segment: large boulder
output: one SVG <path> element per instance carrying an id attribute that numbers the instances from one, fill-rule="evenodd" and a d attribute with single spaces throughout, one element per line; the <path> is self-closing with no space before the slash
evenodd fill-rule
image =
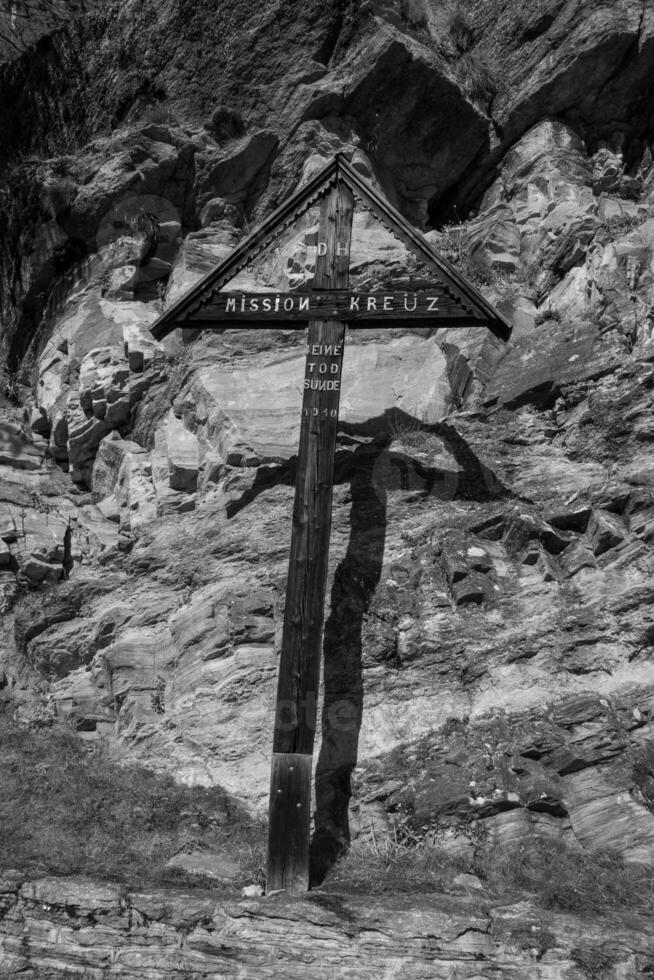
<path id="1" fill-rule="evenodd" d="M 566 119 L 596 143 L 602 140 L 633 155 L 648 137 L 642 106 L 649 98 L 654 50 L 654 25 L 652 12 L 637 0 L 597 3 L 590 12 L 583 0 L 562 4 L 555 0 L 547 0 L 542 4 L 508 4 L 500 11 L 493 5 L 475 5 L 463 14 L 472 44 L 470 52 L 479 62 L 491 65 L 497 90 L 492 104 L 492 116 L 499 139 L 491 138 L 445 204 L 461 212 L 473 205 L 486 187 L 493 170 L 511 145 L 547 115 Z M 444 202 L 435 201 L 434 208 L 438 212 Z"/>
<path id="2" fill-rule="evenodd" d="M 253 185 L 258 178 L 265 175 L 278 144 L 278 137 L 274 132 L 262 130 L 245 136 L 239 141 L 229 144 L 226 148 L 196 154 L 196 176 L 195 180 L 197 199 L 196 205 L 199 211 L 213 198 L 218 194 L 232 205 L 243 206 L 246 202 Z"/>
<path id="3" fill-rule="evenodd" d="M 214 358 L 196 371 L 176 400 L 176 409 L 194 429 L 200 428 L 208 442 L 231 465 L 252 465 L 262 462 L 287 460 L 298 452 L 302 379 L 304 375 L 305 349 L 288 343 L 296 339 L 279 332 L 270 332 L 277 343 L 266 337 L 258 351 L 255 346 L 236 361 L 226 365 L 213 343 Z M 411 333 L 382 339 L 373 331 L 359 331 L 348 342 L 344 355 L 340 417 L 345 424 L 365 427 L 376 421 L 380 432 L 385 430 L 385 413 L 395 409 L 418 421 L 435 422 L 446 414 L 451 401 L 447 361 L 435 338 Z M 197 346 L 198 356 L 204 361 L 203 351 L 212 340 L 202 340 Z M 237 342 L 237 336 L 232 336 L 230 346 Z"/>

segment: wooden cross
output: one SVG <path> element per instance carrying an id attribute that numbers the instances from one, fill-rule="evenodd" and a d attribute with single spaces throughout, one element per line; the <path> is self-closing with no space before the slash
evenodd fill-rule
<path id="1" fill-rule="evenodd" d="M 312 759 L 316 720 L 331 518 L 333 477 L 345 328 L 344 320 L 310 320 L 309 324 L 291 546 L 279 674 L 271 777 L 267 877 L 267 890 L 307 891 L 309 882 L 309 847 Z M 326 244 L 316 257 L 314 288 L 321 290 L 340 289 L 348 285 L 353 199 L 351 190 L 339 181 L 321 204 L 318 242 Z"/>
<path id="2" fill-rule="evenodd" d="M 427 246 L 425 240 L 340 156 L 253 232 L 220 267 L 208 275 L 154 324 L 151 331 L 159 341 L 175 327 L 224 329 L 278 325 L 308 327 L 308 346 L 305 370 L 288 579 L 278 681 L 270 786 L 267 891 L 305 892 L 309 886 L 310 810 L 313 750 L 316 725 L 329 546 L 334 465 L 346 323 L 390 327 L 417 320 L 426 326 L 436 320 L 439 326 L 485 326 L 506 341 L 511 328 L 469 283 Z M 354 203 L 358 201 L 435 274 L 434 283 L 427 288 L 366 292 L 348 291 Z M 309 291 L 277 292 L 230 291 L 225 288 L 302 210 L 319 199 L 320 209 L 313 278 Z"/>

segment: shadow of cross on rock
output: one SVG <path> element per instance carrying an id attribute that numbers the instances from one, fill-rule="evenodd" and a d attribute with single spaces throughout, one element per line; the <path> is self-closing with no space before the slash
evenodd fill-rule
<path id="1" fill-rule="evenodd" d="M 389 409 L 382 415 L 358 425 L 339 422 L 338 446 L 335 456 L 334 485 L 349 484 L 351 504 L 349 521 L 350 529 L 346 552 L 335 570 L 323 640 L 323 706 L 321 722 L 322 740 L 315 773 L 316 807 L 310 857 L 310 883 L 319 885 L 350 841 L 348 810 L 351 796 L 351 775 L 356 765 L 364 699 L 362 665 L 363 626 L 381 576 L 386 536 L 388 494 L 400 490 L 420 499 L 487 501 L 511 496 L 510 492 L 489 470 L 450 422 L 426 424 L 398 409 Z M 260 467 L 252 487 L 226 507 L 230 519 L 263 492 L 278 484 L 295 485 L 297 456 L 281 465 Z M 429 464 L 415 444 L 436 439 L 456 463 L 457 472 Z M 404 442 L 413 444 L 402 451 Z"/>

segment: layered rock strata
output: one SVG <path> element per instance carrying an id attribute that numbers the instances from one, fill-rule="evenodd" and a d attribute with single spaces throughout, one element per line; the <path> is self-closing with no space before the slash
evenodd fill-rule
<path id="1" fill-rule="evenodd" d="M 652 441 L 653 175 L 651 151 L 643 143 L 583 142 L 596 113 L 591 94 L 607 87 L 617 126 L 628 127 L 651 51 L 648 14 L 635 2 L 597 8 L 584 35 L 579 3 L 525 10 L 520 32 L 473 34 L 493 5 L 470 4 L 468 31 L 451 21 L 445 50 L 434 49 L 442 12 L 416 4 L 369 4 L 351 31 L 359 69 L 335 46 L 333 70 L 301 62 L 281 117 L 291 136 L 281 144 L 265 120 L 222 111 L 204 132 L 136 119 L 121 133 L 89 143 L 77 157 L 46 160 L 35 179 L 41 203 L 26 225 L 3 342 L 17 363 L 32 342 L 36 371 L 6 376 L 0 415 L 1 699 L 26 724 L 38 703 L 91 740 L 106 739 L 131 758 L 189 783 L 222 784 L 258 812 L 264 812 L 295 476 L 303 339 L 297 331 L 224 332 L 154 343 L 148 329 L 162 309 L 229 253 L 250 222 L 340 149 L 417 223 L 456 179 L 461 202 L 485 188 L 474 219 L 428 233 L 433 244 L 470 276 L 516 326 L 508 348 L 473 330 L 353 331 L 346 347 L 326 616 L 322 725 L 317 744 L 316 826 L 340 844 L 407 829 L 457 853 L 469 853 L 481 831 L 507 850 L 540 839 L 648 865 L 654 861 L 654 764 L 652 760 L 654 476 Z M 529 907 L 481 912 L 467 901 L 445 921 L 435 898 L 424 915 L 394 904 L 377 915 L 355 903 L 342 914 L 317 903 L 206 906 L 192 923 L 162 913 L 160 897 L 123 896 L 112 886 L 73 882 L 70 901 L 55 881 L 25 883 L 20 873 L 5 882 L 4 970 L 155 976 L 158 971 L 225 973 L 225 937 L 256 921 L 232 954 L 244 970 L 275 971 L 259 939 L 281 935 L 293 915 L 325 956 L 311 970 L 337 969 L 326 936 L 343 940 L 343 922 L 364 923 L 345 941 L 353 977 L 363 950 L 379 974 L 397 969 L 427 976 L 572 976 L 584 953 L 578 922 L 559 916 L 554 938 L 537 956 L 498 937 L 537 913 Z M 562 41 L 547 63 L 562 99 L 558 119 L 541 119 L 549 81 L 509 58 L 510 77 L 493 104 L 506 129 L 488 144 L 488 109 L 461 86 L 469 51 L 510 49 L 519 35 L 535 54 L 555 36 Z M 608 930 L 623 938 L 605 952 L 615 976 L 645 976 L 650 969 L 647 925 L 616 920 L 584 927 L 601 945 Z M 618 38 L 626 67 L 593 74 L 583 106 L 571 96 L 582 71 Z M 381 113 L 402 79 L 404 104 L 385 145 Z M 433 83 L 423 146 L 412 120 L 424 86 Z M 453 118 L 455 152 L 433 153 L 435 137 Z M 290 977 L 305 953 L 299 940 L 284 962 Z M 407 960 L 406 947 L 430 950 Z"/>
<path id="2" fill-rule="evenodd" d="M 43 978 L 48 977 L 141 978 L 246 976 L 304 978 L 309 970 L 318 980 L 344 974 L 356 978 L 404 975 L 446 980 L 455 976 L 469 980 L 495 974 L 523 980 L 561 980 L 589 975 L 588 969 L 603 969 L 634 979 L 650 975 L 654 937 L 649 917 L 638 913 L 582 920 L 567 914 L 543 915 L 526 901 L 512 906 L 483 905 L 472 895 L 385 897 L 371 908 L 370 900 L 326 892 L 292 902 L 282 899 L 219 902 L 209 893 L 158 892 L 126 893 L 115 886 L 90 879 L 24 879 L 10 872 L 1 881 L 0 967 L 5 977 Z"/>

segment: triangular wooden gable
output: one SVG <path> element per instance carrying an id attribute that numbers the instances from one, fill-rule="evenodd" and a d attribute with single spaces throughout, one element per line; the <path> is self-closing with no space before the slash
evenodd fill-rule
<path id="1" fill-rule="evenodd" d="M 511 326 L 452 265 L 441 257 L 426 241 L 340 154 L 284 203 L 238 245 L 230 256 L 186 293 L 152 325 L 151 332 L 158 341 L 176 328 L 225 328 L 242 325 L 243 309 L 247 310 L 247 326 L 304 326 L 307 320 L 322 317 L 344 319 L 361 326 L 390 327 L 409 320 L 442 326 L 485 326 L 504 341 L 510 337 Z M 393 281 L 377 281 L 374 275 L 374 247 L 368 264 L 362 260 L 366 251 L 365 235 L 358 245 L 359 267 L 351 266 L 349 293 L 311 293 L 311 250 L 317 248 L 312 218 L 321 200 L 340 180 L 350 189 L 355 201 L 355 225 L 352 238 L 353 253 L 357 251 L 357 213 L 364 226 L 368 216 L 380 226 L 378 237 L 387 235 L 379 253 L 390 250 L 389 240 L 404 250 L 406 269 Z M 410 302 L 399 303 L 397 289 L 403 289 Z M 293 247 L 300 250 L 299 262 L 289 254 Z M 383 298 L 391 289 L 394 300 Z"/>

